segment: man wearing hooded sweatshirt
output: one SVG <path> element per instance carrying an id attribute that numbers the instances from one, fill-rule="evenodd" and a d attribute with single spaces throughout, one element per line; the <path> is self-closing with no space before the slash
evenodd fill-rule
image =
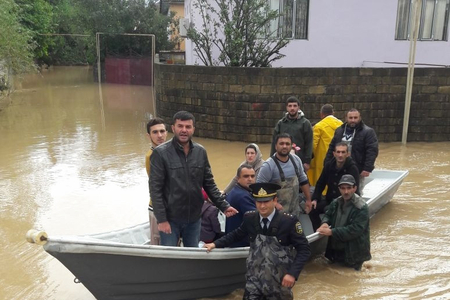
<path id="1" fill-rule="evenodd" d="M 347 112 L 346 119 L 346 123 L 345 123 L 336 129 L 334 136 L 329 146 L 327 154 L 324 163 L 324 165 L 333 158 L 333 152 L 337 143 L 342 142 L 346 142 L 349 146 L 349 151 L 360 172 L 359 190 L 362 192 L 364 187 L 364 181 L 365 177 L 368 177 L 375 167 L 374 163 L 378 155 L 378 140 L 375 131 L 370 127 L 364 124 L 361 118 L 360 112 L 357 109 L 353 108 Z"/>
<path id="2" fill-rule="evenodd" d="M 286 100 L 286 108 L 287 112 L 283 118 L 278 121 L 274 129 L 271 148 L 271 157 L 275 152 L 276 138 L 279 133 L 288 133 L 292 138 L 292 142 L 299 148 L 294 152 L 302 161 L 305 172 L 309 169 L 312 157 L 313 141 L 313 132 L 311 124 L 309 120 L 305 118 L 304 114 L 300 109 L 300 102 L 296 97 L 292 96 Z"/>

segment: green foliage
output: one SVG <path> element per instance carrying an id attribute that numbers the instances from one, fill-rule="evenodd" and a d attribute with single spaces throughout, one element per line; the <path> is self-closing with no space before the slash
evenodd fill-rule
<path id="1" fill-rule="evenodd" d="M 34 57 L 38 64 L 49 63 L 50 60 L 48 51 L 53 43 L 53 39 L 50 37 L 43 34 L 53 33 L 54 24 L 53 13 L 53 7 L 45 0 L 15 0 L 16 4 L 20 7 L 20 20 L 23 26 L 27 28 L 30 33 L 35 46 L 34 49 Z"/>
<path id="2" fill-rule="evenodd" d="M 91 37 L 83 39 L 79 38 L 74 39 L 85 46 L 77 49 L 85 49 L 87 61 L 92 64 L 95 60 L 96 56 L 95 41 L 95 35 L 98 31 L 104 33 L 101 41 L 104 50 L 117 55 L 145 55 L 151 52 L 151 43 L 149 38 L 141 37 L 123 37 L 109 34 L 131 33 L 136 34 L 154 34 L 156 37 L 156 51 L 167 49 L 173 49 L 174 43 L 169 41 L 168 37 L 170 33 L 168 28 L 172 18 L 160 14 L 157 8 L 154 4 L 144 0 L 57 0 L 56 6 L 58 17 L 58 33 L 70 33 L 87 34 Z M 58 56 L 63 60 L 67 60 L 67 50 L 78 48 L 73 46 L 58 52 Z"/>
<path id="3" fill-rule="evenodd" d="M 213 5 L 210 0 L 195 0 L 194 7 L 199 13 L 201 20 L 201 28 L 197 29 L 192 23 L 186 36 L 192 40 L 195 45 L 194 51 L 205 65 L 219 65 L 245 67 L 269 67 L 273 61 L 285 56 L 279 52 L 290 42 L 287 38 L 279 37 L 277 24 L 280 14 L 275 10 L 271 9 L 268 1 L 264 0 L 214 0 Z M 217 60 L 213 60 L 213 54 L 216 50 L 220 53 Z"/>
<path id="4" fill-rule="evenodd" d="M 36 69 L 33 60 L 33 47 L 31 43 L 31 32 L 20 23 L 19 12 L 19 8 L 13 0 L 0 0 L 0 63 L 4 63 L 11 69 L 14 74 L 20 74 Z"/>
<path id="5" fill-rule="evenodd" d="M 154 3 L 146 0 L 0 0 L 0 47 L 5 54 L 0 53 L 0 57 L 7 57 L 21 63 L 15 63 L 15 69 L 19 71 L 19 65 L 25 67 L 25 61 L 31 62 L 33 58 L 38 64 L 93 64 L 96 59 L 96 32 L 104 32 L 102 46 L 107 45 L 108 51 L 120 55 L 147 55 L 151 50 L 151 44 L 149 38 L 114 37 L 107 34 L 135 33 L 152 34 L 156 36 L 156 51 L 173 49 L 175 42 L 169 41 L 171 17 L 161 15 Z M 33 55 L 28 55 L 30 50 Z M 12 53 L 13 48 L 16 52 Z"/>
<path id="6" fill-rule="evenodd" d="M 143 55 L 148 54 L 151 49 L 150 39 L 143 37 L 128 37 L 109 35 L 108 34 L 128 33 L 139 34 L 153 34 L 157 37 L 155 47 L 157 51 L 165 49 L 173 49 L 174 44 L 169 41 L 169 25 L 171 21 L 169 17 L 161 15 L 155 5 L 143 0 L 134 0 L 130 1 L 122 0 L 72 0 L 77 6 L 80 12 L 79 17 L 80 26 L 86 28 L 85 33 L 89 32 L 94 37 L 96 32 L 101 32 L 105 34 L 102 37 L 102 46 L 106 46 L 109 53 L 113 53 L 116 55 Z"/>
<path id="7" fill-rule="evenodd" d="M 54 33 L 60 34 L 56 36 L 52 36 L 53 44 L 49 50 L 49 54 L 52 64 L 61 65 L 69 65 L 92 64 L 95 60 L 96 56 L 95 47 L 95 32 L 93 33 L 84 22 L 86 10 L 73 0 L 52 0 L 55 28 Z"/>

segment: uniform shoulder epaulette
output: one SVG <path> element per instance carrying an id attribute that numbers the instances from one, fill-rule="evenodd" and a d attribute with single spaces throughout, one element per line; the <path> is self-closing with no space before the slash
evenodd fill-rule
<path id="1" fill-rule="evenodd" d="M 252 211 L 248 211 L 243 215 L 247 215 L 256 213 L 258 211 L 253 210 Z"/>
<path id="2" fill-rule="evenodd" d="M 283 212 L 283 215 L 285 215 L 291 218 L 294 218 L 294 216 L 290 214 Z"/>

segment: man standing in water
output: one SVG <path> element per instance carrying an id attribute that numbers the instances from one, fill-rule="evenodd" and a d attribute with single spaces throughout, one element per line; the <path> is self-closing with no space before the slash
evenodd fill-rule
<path id="1" fill-rule="evenodd" d="M 156 147 L 165 142 L 167 137 L 167 131 L 164 122 L 161 118 L 152 118 L 147 124 L 147 135 L 150 141 L 151 145 L 151 149 L 147 153 L 145 157 L 145 164 L 148 176 L 150 179 L 150 157 L 155 147 Z M 159 232 L 157 229 L 157 223 L 156 219 L 154 215 L 152 202 L 150 198 L 149 207 L 150 237 L 150 244 L 155 245 L 159 245 L 160 241 L 160 237 Z"/>
<path id="2" fill-rule="evenodd" d="M 360 112 L 354 108 L 352 108 L 347 112 L 346 123 L 337 128 L 328 149 L 324 164 L 332 159 L 335 145 L 341 141 L 349 144 L 349 151 L 354 161 L 358 167 L 360 174 L 359 189 L 362 194 L 363 191 L 365 178 L 368 177 L 375 167 L 375 161 L 378 155 L 378 140 L 375 131 L 364 123 L 361 118 Z"/>
<path id="3" fill-rule="evenodd" d="M 301 189 L 306 199 L 306 211 L 308 214 L 311 209 L 311 203 L 310 188 L 307 177 L 304 171 L 302 162 L 298 156 L 289 154 L 292 148 L 292 140 L 290 134 L 284 133 L 279 135 L 275 138 L 276 148 L 276 153 L 264 162 L 257 177 L 256 182 L 269 182 L 278 184 L 282 187 L 277 192 L 278 201 L 277 202 L 277 208 L 281 209 L 285 212 L 299 217 L 300 211 L 300 200 L 299 189 Z"/>
<path id="4" fill-rule="evenodd" d="M 281 186 L 271 183 L 258 183 L 249 185 L 256 203 L 257 212 L 253 211 L 245 214 L 243 222 L 237 229 L 212 243 L 204 245 L 208 252 L 215 248 L 222 248 L 248 237 L 250 242 L 250 251 L 247 261 L 246 285 L 243 300 L 278 299 L 288 300 L 293 299 L 292 289 L 311 253 L 309 245 L 299 221 L 295 216 L 282 213 L 275 209 L 277 202 L 277 191 Z M 296 250 L 294 255 L 292 247 Z"/>
<path id="5" fill-rule="evenodd" d="M 187 247 L 198 247 L 201 225 L 201 211 L 203 204 L 202 188 L 204 189 L 211 201 L 229 217 L 238 212 L 227 203 L 215 184 L 211 169 L 205 149 L 199 144 L 195 143 L 191 140 L 195 130 L 195 118 L 191 113 L 184 111 L 179 111 L 173 117 L 172 129 L 174 136 L 171 140 L 155 148 L 151 157 L 150 191 L 156 218 L 158 222 L 158 227 L 161 237 L 161 244 L 167 246 L 177 246 L 181 234 L 183 238 L 183 245 Z"/>
<path id="6" fill-rule="evenodd" d="M 325 257 L 332 262 L 341 262 L 345 265 L 356 270 L 361 270 L 363 262 L 371 259 L 370 246 L 369 208 L 363 198 L 355 193 L 357 188 L 355 178 L 351 175 L 343 175 L 339 183 L 339 188 L 341 195 L 331 203 L 323 218 L 322 224 L 317 230 L 318 233 L 329 237 Z"/>

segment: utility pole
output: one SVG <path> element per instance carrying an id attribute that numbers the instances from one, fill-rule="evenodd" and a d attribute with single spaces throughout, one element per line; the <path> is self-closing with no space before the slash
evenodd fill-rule
<path id="1" fill-rule="evenodd" d="M 422 4 L 422 0 L 414 0 L 413 5 L 412 14 L 410 19 L 412 23 L 410 27 L 410 36 L 409 34 L 410 42 L 409 59 L 408 66 L 407 83 L 406 87 L 405 104 L 403 125 L 402 142 L 403 145 L 406 145 L 407 141 L 411 101 L 413 83 L 414 73 L 414 69 L 416 49 L 416 44 L 418 36 L 420 25 L 420 20 Z"/>

